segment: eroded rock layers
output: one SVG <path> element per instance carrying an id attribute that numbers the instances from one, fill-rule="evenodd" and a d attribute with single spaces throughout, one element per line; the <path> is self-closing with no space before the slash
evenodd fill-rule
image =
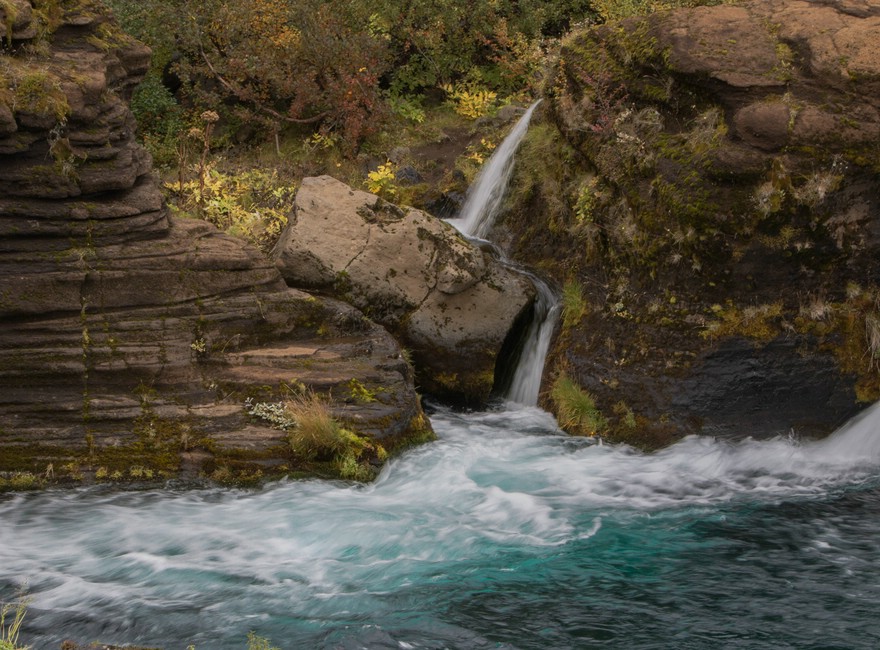
<path id="1" fill-rule="evenodd" d="M 119 31 L 108 11 L 96 1 L 35 5 L 23 0 L 0 4 L 0 36 L 5 42 L 0 78 L 0 469 L 77 477 L 87 473 L 119 476 L 188 473 L 253 476 L 263 467 L 294 469 L 302 464 L 291 451 L 284 431 L 246 413 L 244 402 L 273 404 L 306 387 L 332 395 L 333 414 L 353 428 L 381 440 L 390 447 L 429 433 L 413 386 L 412 372 L 390 335 L 350 306 L 288 288 L 273 264 L 256 250 L 200 221 L 169 218 L 147 152 L 134 140 L 135 123 L 127 104 L 128 93 L 147 70 L 150 51 Z"/>

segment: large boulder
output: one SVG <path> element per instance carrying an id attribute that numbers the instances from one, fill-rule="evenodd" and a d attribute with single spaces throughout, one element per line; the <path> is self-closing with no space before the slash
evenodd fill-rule
<path id="1" fill-rule="evenodd" d="M 569 378 L 590 394 L 603 414 L 604 434 L 654 446 L 693 432 L 759 435 L 828 433 L 864 404 L 880 398 L 880 202 L 880 40 L 880 5 L 862 1 L 760 0 L 658 13 L 579 31 L 566 40 L 547 91 L 545 124 L 538 123 L 522 146 L 513 189 L 520 203 L 504 222 L 515 258 L 541 267 L 565 285 L 569 312 L 549 358 L 548 386 Z M 560 410 L 563 391 L 548 391 L 544 405 Z"/>
<path id="2" fill-rule="evenodd" d="M 423 212 L 394 206 L 367 192 L 356 190 L 328 176 L 304 179 L 297 195 L 294 214 L 273 252 L 283 276 L 292 285 L 329 293 L 350 303 L 390 329 L 412 352 L 422 389 L 433 394 L 474 403 L 484 403 L 492 389 L 496 362 L 506 338 L 535 298 L 531 283 L 464 239 L 452 226 Z"/>
<path id="3" fill-rule="evenodd" d="M 265 416 L 305 389 L 327 396 L 333 416 L 390 450 L 431 434 L 415 392 L 412 371 L 391 335 L 351 306 L 288 288 L 272 262 L 255 249 L 199 220 L 169 218 L 147 153 L 134 139 L 135 122 L 126 102 L 128 91 L 146 72 L 150 51 L 119 32 L 106 8 L 97 2 L 64 3 L 38 47 L 23 48 L 39 31 L 28 27 L 31 5 L 14 0 L 15 17 L 2 22 L 5 30 L 0 90 L 0 464 L 0 489 L 11 472 L 29 472 L 9 479 L 14 486 L 37 480 L 97 478 L 102 480 L 203 474 L 226 480 L 253 479 L 266 472 L 333 470 L 296 454 L 283 430 Z M 374 456 L 363 461 L 379 464 L 384 457 L 373 444 Z"/>

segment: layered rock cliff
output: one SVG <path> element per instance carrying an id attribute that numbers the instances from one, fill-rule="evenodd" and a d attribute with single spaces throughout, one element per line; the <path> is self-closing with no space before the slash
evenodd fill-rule
<path id="1" fill-rule="evenodd" d="M 548 87 L 545 117 L 525 142 L 515 184 L 514 207 L 499 234 L 520 259 L 539 266 L 565 287 L 565 322 L 550 357 L 545 404 L 560 411 L 561 393 L 549 391 L 562 378 L 591 393 L 602 416 L 594 421 L 606 435 L 653 446 L 690 432 L 747 434 L 827 433 L 861 405 L 880 397 L 880 249 L 880 156 L 880 48 L 880 4 L 859 0 L 824 1 L 774 0 L 673 11 L 583 30 L 566 39 Z"/>
<path id="2" fill-rule="evenodd" d="M 0 79 L 0 471 L 27 471 L 45 478 L 121 478 L 202 474 L 230 480 L 258 477 L 262 471 L 323 470 L 291 450 L 286 434 L 253 407 L 277 404 L 307 388 L 330 396 L 332 413 L 348 426 L 391 449 L 431 435 L 414 389 L 412 371 L 389 334 L 350 306 L 288 288 L 273 264 L 256 250 L 200 221 L 168 217 L 148 155 L 135 140 L 135 123 L 127 104 L 128 93 L 147 70 L 149 50 L 121 33 L 102 4 L 93 1 L 46 3 L 12 0 L 0 4 L 0 32 L 4 45 Z M 379 463 L 384 455 L 377 453 L 361 461 Z"/>

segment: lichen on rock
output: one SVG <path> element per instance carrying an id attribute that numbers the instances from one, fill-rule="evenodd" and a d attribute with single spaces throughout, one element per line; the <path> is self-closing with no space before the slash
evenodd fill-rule
<path id="1" fill-rule="evenodd" d="M 332 416 L 372 442 L 363 449 L 394 451 L 431 435 L 414 388 L 412 369 L 389 333 L 350 306 L 287 287 L 273 263 L 256 249 L 199 220 L 169 218 L 147 152 L 135 141 L 135 123 L 127 104 L 129 92 L 146 72 L 150 50 L 121 33 L 103 4 L 87 0 L 39 5 L 13 0 L 2 3 L 6 46 L 0 55 L 4 77 L 0 90 L 0 347 L 0 487 L 33 486 L 60 481 L 133 481 L 200 476 L 228 482 L 252 482 L 277 473 L 334 475 L 334 467 L 298 457 L 284 431 L 247 413 L 246 399 L 275 403 L 306 389 L 327 401 Z M 385 459 L 375 452 L 357 459 L 371 474 Z M 367 404 L 352 397 L 352 381 L 377 398 Z"/>
<path id="2" fill-rule="evenodd" d="M 502 347 L 517 318 L 529 307 L 535 295 L 531 284 L 464 239 L 453 227 L 419 210 L 389 205 L 373 194 L 353 189 L 328 176 L 304 179 L 297 195 L 293 219 L 282 234 L 273 254 L 284 277 L 293 286 L 301 286 L 343 298 L 389 329 L 411 350 L 422 389 L 438 396 L 474 404 L 485 403 L 493 386 L 495 365 Z"/>
<path id="3" fill-rule="evenodd" d="M 880 278 L 877 235 L 880 156 L 880 53 L 872 36 L 880 26 L 880 8 L 853 0 L 833 4 L 780 0 L 675 10 L 581 30 L 566 38 L 547 89 L 547 126 L 539 123 L 524 143 L 512 189 L 518 203 L 501 226 L 511 232 L 514 256 L 555 276 L 560 285 L 578 281 L 591 308 L 563 328 L 551 353 L 548 375 L 564 373 L 590 393 L 608 420 L 608 436 L 625 439 L 624 418 L 614 413 L 633 414 L 645 435 L 639 444 L 653 447 L 690 432 L 776 434 L 794 431 L 807 435 L 828 433 L 867 400 L 877 399 L 877 369 L 868 333 L 878 308 L 855 296 L 876 295 Z M 721 377 L 719 363 L 737 371 Z M 815 383 L 806 391 L 801 377 L 810 376 Z M 567 163 L 546 164 L 548 154 Z M 828 309 L 810 309 L 821 301 Z M 862 365 L 850 361 L 861 353 Z"/>

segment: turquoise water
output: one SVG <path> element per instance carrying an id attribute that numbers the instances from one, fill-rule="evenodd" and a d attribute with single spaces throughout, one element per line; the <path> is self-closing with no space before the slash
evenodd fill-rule
<path id="1" fill-rule="evenodd" d="M 171 649 L 243 649 L 250 629 L 282 648 L 521 648 L 880 648 L 880 418 L 875 411 L 826 442 L 800 444 L 789 439 L 729 443 L 694 437 L 653 455 L 560 435 L 551 417 L 534 408 L 510 407 L 497 412 L 463 415 L 440 410 L 432 418 L 441 439 L 391 462 L 376 483 L 366 486 L 311 481 L 278 483 L 258 491 L 202 490 L 111 491 L 96 489 L 13 495 L 0 500 L 0 596 L 8 599 L 25 580 L 33 599 L 21 640 L 39 649 L 59 647 L 61 639 L 149 644 Z"/>

